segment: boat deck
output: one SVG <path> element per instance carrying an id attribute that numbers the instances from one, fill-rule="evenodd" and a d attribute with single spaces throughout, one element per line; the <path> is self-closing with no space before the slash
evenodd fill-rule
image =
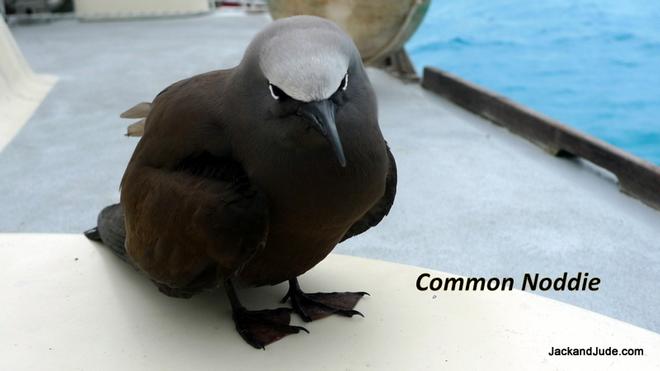
<path id="1" fill-rule="evenodd" d="M 430 291 L 420 292 L 409 287 L 423 271 L 439 279 L 457 278 L 437 271 L 368 259 L 332 254 L 302 278 L 308 290 L 358 290 L 368 287 L 372 295 L 361 300 L 356 307 L 367 316 L 348 318 L 335 316 L 306 324 L 294 314 L 292 324 L 306 327 L 309 332 L 289 336 L 268 346 L 265 351 L 256 350 L 243 342 L 235 329 L 226 295 L 219 291 L 204 293 L 187 300 L 174 299 L 161 294 L 143 276 L 115 257 L 109 250 L 79 234 L 0 234 L 0 260 L 13 262 L 6 269 L 0 270 L 0 289 L 5 300 L 13 305 L 0 306 L 0 370 L 91 370 L 100 371 L 189 370 L 368 370 L 461 370 L 528 371 L 532 364 L 535 371 L 577 370 L 582 371 L 657 371 L 660 367 L 660 335 L 589 311 L 517 290 L 493 293 L 475 292 L 449 292 L 442 296 Z M 643 356 L 548 356 L 549 351 L 568 340 L 573 348 L 641 349 Z M 252 289 L 240 294 L 247 308 L 272 308 L 286 292 L 288 286 L 284 283 L 276 286 Z"/>
<path id="2" fill-rule="evenodd" d="M 398 162 L 399 184 L 394 209 L 379 227 L 339 245 L 336 252 L 421 266 L 467 276 L 512 276 L 518 283 L 524 272 L 537 272 L 551 276 L 582 271 L 602 279 L 599 292 L 548 292 L 542 294 L 658 332 L 660 323 L 657 283 L 660 278 L 660 213 L 619 192 L 612 177 L 579 161 L 551 157 L 530 143 L 458 107 L 415 84 L 404 84 L 378 70 L 369 71 L 379 98 L 381 127 Z M 0 233 L 78 233 L 94 225 L 98 211 L 106 205 L 118 201 L 118 183 L 137 140 L 122 136 L 129 121 L 119 119 L 118 114 L 138 102 L 151 100 L 164 86 L 190 75 L 237 64 L 248 41 L 269 19 L 262 15 L 211 15 L 193 18 L 121 22 L 82 23 L 67 20 L 46 24 L 12 27 L 12 32 L 34 71 L 58 76 L 58 81 L 36 112 L 0 155 Z"/>

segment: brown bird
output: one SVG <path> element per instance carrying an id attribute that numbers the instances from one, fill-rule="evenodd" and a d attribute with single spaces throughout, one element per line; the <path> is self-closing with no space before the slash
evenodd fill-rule
<path id="1" fill-rule="evenodd" d="M 145 273 L 166 296 L 189 297 L 201 291 L 224 286 L 231 303 L 236 329 L 249 344 L 258 348 L 305 328 L 289 325 L 292 310 L 308 322 L 333 314 L 352 316 L 360 313 L 353 309 L 365 292 L 303 293 L 296 278 L 324 259 L 339 242 L 361 233 L 380 222 L 392 206 L 396 188 L 396 165 L 378 126 L 376 98 L 358 52 L 350 37 L 332 22 L 317 17 L 299 16 L 275 21 L 258 34 L 249 45 L 240 64 L 234 68 L 209 72 L 176 82 L 157 95 L 152 104 L 143 104 L 136 110 L 145 113 L 144 131 L 122 179 L 120 203 L 101 210 L 96 227 L 86 232 L 87 237 L 107 244 L 116 254 Z M 293 308 L 251 311 L 241 305 L 234 287 L 272 285 L 289 280 L 289 290 L 283 301 L 290 300 Z M 126 117 L 142 117 L 134 112 Z"/>

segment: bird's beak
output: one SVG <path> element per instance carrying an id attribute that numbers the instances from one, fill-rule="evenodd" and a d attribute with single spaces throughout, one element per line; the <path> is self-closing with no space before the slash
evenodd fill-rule
<path id="1" fill-rule="evenodd" d="M 336 106 L 330 99 L 319 101 L 315 101 L 302 104 L 298 110 L 298 115 L 302 116 L 308 119 L 313 123 L 315 128 L 325 137 L 327 138 L 333 148 L 339 162 L 342 167 L 346 167 L 346 160 L 336 126 L 335 119 L 335 114 Z"/>

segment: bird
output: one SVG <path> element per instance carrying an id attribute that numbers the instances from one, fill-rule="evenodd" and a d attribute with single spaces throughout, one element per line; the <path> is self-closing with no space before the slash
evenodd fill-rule
<path id="1" fill-rule="evenodd" d="M 250 41 L 239 64 L 232 68 L 207 72 L 174 83 L 158 94 L 151 103 L 142 102 L 122 116 L 140 118 L 140 137 L 120 182 L 120 201 L 103 209 L 98 215 L 97 226 L 84 232 L 88 238 L 106 245 L 113 253 L 145 274 L 164 295 L 186 299 L 200 292 L 224 288 L 229 300 L 236 329 L 245 342 L 256 348 L 264 348 L 276 340 L 308 329 L 290 324 L 293 312 L 307 322 L 333 315 L 351 316 L 363 314 L 353 309 L 366 292 L 305 293 L 297 278 L 323 260 L 338 244 L 375 226 L 390 212 L 396 193 L 397 173 L 395 160 L 379 128 L 376 96 L 357 49 L 350 36 L 332 21 L 313 16 L 295 16 L 270 22 Z M 237 289 L 279 284 L 288 281 L 288 290 L 281 303 L 290 301 L 291 307 L 252 311 L 242 306 Z"/>

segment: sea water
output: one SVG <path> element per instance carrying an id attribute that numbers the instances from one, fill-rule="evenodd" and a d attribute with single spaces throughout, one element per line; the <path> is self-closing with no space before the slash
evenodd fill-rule
<path id="1" fill-rule="evenodd" d="M 660 164 L 660 0 L 491 0 L 433 0 L 428 14 L 417 32 L 406 46 L 418 70 L 427 65 L 436 66 L 485 87 L 656 164 Z"/>

